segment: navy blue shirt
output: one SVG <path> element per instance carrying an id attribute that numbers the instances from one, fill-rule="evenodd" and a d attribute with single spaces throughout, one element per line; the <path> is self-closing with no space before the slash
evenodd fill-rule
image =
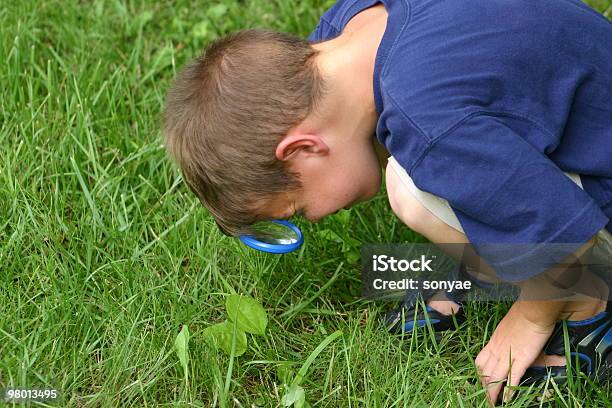
<path id="1" fill-rule="evenodd" d="M 376 55 L 373 88 L 379 118 L 376 129 L 377 138 L 407 171 L 419 188 L 446 199 L 457 215 L 468 238 L 502 278 L 514 281 L 525 279 L 558 262 L 572 251 L 547 255 L 543 245 L 533 245 L 522 253 L 495 257 L 480 250 L 487 243 L 534 243 L 541 244 L 572 243 L 575 250 L 604 227 L 612 231 L 612 59 L 612 24 L 604 17 L 577 0 L 383 0 L 388 14 L 387 26 Z M 325 13 L 308 39 L 314 43 L 338 36 L 353 15 L 380 2 L 373 0 L 340 0 Z M 584 190 L 573 183 L 563 172 L 580 173 Z"/>

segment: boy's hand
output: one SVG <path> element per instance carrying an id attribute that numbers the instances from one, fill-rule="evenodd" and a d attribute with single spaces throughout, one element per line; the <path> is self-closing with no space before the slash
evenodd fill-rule
<path id="1" fill-rule="evenodd" d="M 487 389 L 487 394 L 491 403 L 495 404 L 503 386 L 517 386 L 528 367 L 536 360 L 554 330 L 554 317 L 551 321 L 548 317 L 557 313 L 558 302 L 538 302 L 517 300 L 497 326 L 490 340 L 477 357 L 475 362 L 480 374 L 482 383 Z M 532 316 L 534 309 L 538 314 L 549 315 L 539 322 L 537 316 Z M 544 311 L 545 307 L 550 305 L 552 310 Z"/>

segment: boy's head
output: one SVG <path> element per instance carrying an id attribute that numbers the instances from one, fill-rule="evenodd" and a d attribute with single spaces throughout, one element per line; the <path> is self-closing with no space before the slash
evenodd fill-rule
<path id="1" fill-rule="evenodd" d="M 332 105 L 342 103 L 333 83 L 329 83 L 319 68 L 320 52 L 307 41 L 290 35 L 262 30 L 245 30 L 213 42 L 204 53 L 181 72 L 168 94 L 165 112 L 166 148 L 179 165 L 185 180 L 225 233 L 235 235 L 248 232 L 250 224 L 263 219 L 288 218 L 297 212 L 315 220 L 375 194 L 379 186 L 380 174 L 371 143 L 340 136 L 342 132 L 355 132 L 359 124 L 350 125 L 351 118 L 346 115 L 336 115 Z"/>

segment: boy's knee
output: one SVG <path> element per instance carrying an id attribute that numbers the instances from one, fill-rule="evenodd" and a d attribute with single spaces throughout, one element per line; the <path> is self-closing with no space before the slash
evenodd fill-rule
<path id="1" fill-rule="evenodd" d="M 407 194 L 396 195 L 390 194 L 389 197 L 390 206 L 397 217 L 407 226 L 411 229 L 423 235 L 427 235 L 424 233 L 439 219 L 423 206 L 413 195 L 406 193 Z"/>
<path id="2" fill-rule="evenodd" d="M 433 228 L 444 228 L 444 226 L 451 228 L 427 209 L 421 203 L 402 183 L 395 171 L 387 165 L 386 178 L 387 193 L 390 205 L 393 211 L 403 223 L 413 230 L 427 237 L 429 231 Z"/>
<path id="3" fill-rule="evenodd" d="M 424 236 L 434 243 L 467 243 L 468 241 L 464 233 L 455 229 L 447 224 L 430 211 L 407 189 L 403 185 L 394 171 L 388 167 L 386 175 L 387 191 L 389 202 L 393 211 L 403 223 L 416 232 Z"/>

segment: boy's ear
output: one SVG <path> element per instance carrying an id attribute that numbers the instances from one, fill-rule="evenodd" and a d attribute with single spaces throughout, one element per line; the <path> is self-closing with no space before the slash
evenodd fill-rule
<path id="1" fill-rule="evenodd" d="M 301 154 L 316 155 L 326 155 L 329 151 L 329 147 L 320 136 L 308 134 L 297 134 L 293 135 L 287 135 L 277 146 L 275 154 L 278 160 L 285 161 L 292 159 Z"/>

